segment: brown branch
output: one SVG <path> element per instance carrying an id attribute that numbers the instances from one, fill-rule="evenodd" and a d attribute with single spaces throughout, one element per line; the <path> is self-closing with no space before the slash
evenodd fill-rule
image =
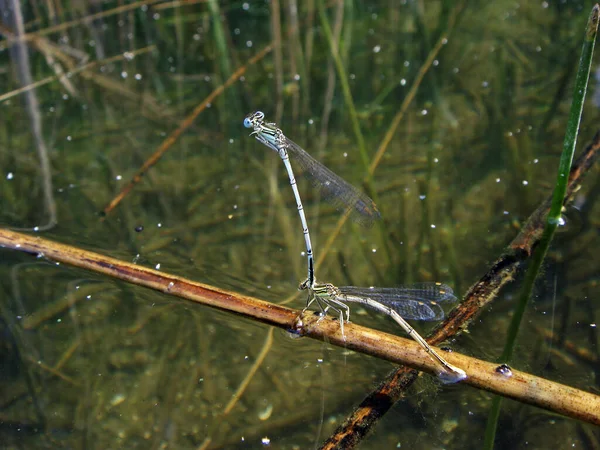
<path id="1" fill-rule="evenodd" d="M 434 374 L 438 373 L 439 367 L 415 341 L 349 323 L 344 326 L 344 335 L 341 334 L 338 319 L 330 317 L 322 319 L 317 314 L 307 313 L 298 321 L 299 311 L 197 282 L 67 245 L 10 230 L 0 229 L 0 247 L 21 251 L 102 274 L 173 296 L 245 316 L 276 327 L 294 331 L 303 335 L 399 364 L 407 364 L 416 369 Z M 510 375 L 498 370 L 498 365 L 455 353 L 448 353 L 444 355 L 451 364 L 460 367 L 467 372 L 468 378 L 461 383 L 514 399 L 588 422 L 600 425 L 600 397 L 566 386 L 521 372 L 513 371 Z M 416 378 L 416 372 L 409 377 Z"/>
<path id="2" fill-rule="evenodd" d="M 466 292 L 462 302 L 453 309 L 445 320 L 434 329 L 427 340 L 431 344 L 435 345 L 448 340 L 467 327 L 470 322 L 493 300 L 501 288 L 514 278 L 522 263 L 530 257 L 543 232 L 546 217 L 550 207 L 552 197 L 550 196 L 531 215 L 519 233 L 488 271 Z M 393 372 L 382 382 L 378 388 L 369 394 L 346 420 L 323 445 L 321 449 L 351 448 L 362 440 L 362 439 L 383 415 L 400 399 L 406 388 L 410 386 L 418 376 L 414 369 L 402 367 Z M 600 149 L 600 130 L 571 168 L 564 205 L 572 199 L 574 193 L 580 188 L 583 176 L 593 164 Z M 465 366 L 457 365 L 465 370 Z M 561 400 L 568 401 L 568 397 Z"/>
<path id="3" fill-rule="evenodd" d="M 201 112 L 230 86 L 237 82 L 241 76 L 245 73 L 248 68 L 258 62 L 272 50 L 273 47 L 271 43 L 254 56 L 244 65 L 236 70 L 222 85 L 217 88 L 198 105 L 194 109 L 169 136 L 165 139 L 154 153 L 142 166 L 133 177 L 128 184 L 123 187 L 120 191 L 103 210 L 103 214 L 106 215 L 111 212 L 136 185 L 150 168 L 155 165 L 168 149 L 176 142 L 179 137 L 194 121 Z"/>

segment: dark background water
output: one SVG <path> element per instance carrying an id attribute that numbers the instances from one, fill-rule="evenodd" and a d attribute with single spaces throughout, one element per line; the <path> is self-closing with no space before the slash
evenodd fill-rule
<path id="1" fill-rule="evenodd" d="M 321 162 L 353 184 L 372 193 L 382 214 L 381 224 L 365 229 L 348 221 L 326 253 L 323 249 L 340 215 L 305 182 L 300 184 L 317 258 L 319 279 L 339 284 L 391 286 L 420 281 L 444 281 L 461 294 L 485 272 L 535 207 L 552 192 L 589 5 L 583 2 L 481 2 L 351 1 L 326 3 L 327 20 L 339 42 L 344 78 L 337 73 L 315 1 L 239 2 L 22 2 L 24 48 L 9 38 L 18 25 L 10 2 L 3 2 L 0 51 L 0 224 L 6 228 L 37 229 L 41 236 L 275 302 L 293 299 L 292 307 L 304 306 L 295 289 L 305 275 L 304 240 L 285 172 L 277 155 L 251 138 L 241 124 L 246 113 L 258 109 Z M 213 448 L 309 448 L 322 441 L 392 368 L 391 364 L 307 339 L 294 340 L 281 331 L 87 272 L 8 250 L 0 250 L 1 336 L 0 440 L 8 448 L 197 448 L 210 436 Z M 598 170 L 593 169 L 553 244 L 521 332 L 514 367 L 582 389 L 598 392 Z M 464 386 L 443 387 L 425 375 L 379 424 L 362 448 L 480 448 L 492 396 Z M 598 429 L 533 408 L 505 400 L 499 422 L 498 448 L 597 447 Z M 516 279 L 452 346 L 457 350 L 492 362 L 499 357 L 521 278 Z M 103 218 L 99 213 L 188 114 L 254 55 L 273 42 L 277 48 L 253 65 L 206 108 L 116 209 Z M 597 78 L 593 73 L 580 135 L 580 148 L 598 129 Z M 369 183 L 364 183 L 368 168 L 399 113 L 405 111 Z M 223 412 L 263 349 L 268 354 L 231 411 Z M 366 315 L 356 308 L 353 321 L 401 334 L 387 318 Z M 586 359 L 545 338 L 549 331 L 590 354 Z M 15 90 L 38 81 L 33 98 Z M 366 153 L 351 120 L 354 107 Z M 40 162 L 39 147 L 47 148 L 48 168 Z M 58 313 L 44 313 L 46 307 L 63 303 Z M 344 95 L 341 79 L 346 79 L 352 105 Z M 56 208 L 56 225 L 50 226 L 52 205 Z"/>

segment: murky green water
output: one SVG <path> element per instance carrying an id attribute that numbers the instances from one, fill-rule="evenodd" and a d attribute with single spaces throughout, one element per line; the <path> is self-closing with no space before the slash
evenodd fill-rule
<path id="1" fill-rule="evenodd" d="M 249 137 L 241 121 L 248 112 L 259 109 L 314 156 L 355 186 L 364 187 L 366 167 L 316 7 L 310 2 L 175 2 L 101 3 L 89 10 L 79 3 L 55 5 L 24 2 L 22 11 L 28 40 L 31 81 L 44 81 L 34 90 L 38 106 L 32 107 L 21 92 L 23 56 L 10 51 L 6 38 L 0 42 L 0 222 L 6 228 L 42 228 L 38 235 L 277 303 L 289 298 L 305 275 L 304 238 L 283 166 L 276 154 Z M 370 163 L 433 50 L 443 40 L 374 173 L 371 186 L 383 218 L 380 225 L 366 229 L 349 222 L 342 229 L 318 269 L 318 279 L 340 284 L 391 286 L 418 281 L 444 281 L 461 293 L 479 278 L 518 231 L 519 226 L 552 190 L 589 5 L 578 2 L 349 2 L 327 4 L 329 24 L 340 37 L 344 69 Z M 6 448 L 198 448 L 209 438 L 211 448 L 310 448 L 321 443 L 392 368 L 391 364 L 307 339 L 293 339 L 281 331 L 95 274 L 12 251 L 0 250 L 1 346 L 0 439 Z M 586 390 L 598 391 L 598 246 L 597 169 L 593 169 L 553 244 L 536 295 L 529 307 L 513 367 Z M 425 375 L 380 423 L 361 448 L 481 448 L 492 395 L 464 386 L 444 386 Z M 594 427 L 505 400 L 498 427 L 497 448 L 597 447 L 599 435 Z M 452 346 L 457 350 L 492 362 L 499 357 L 521 279 L 516 279 Z M 113 211 L 103 218 L 100 212 L 192 110 L 279 34 L 280 51 L 266 54 L 206 108 Z M 317 259 L 340 216 L 306 181 L 299 181 Z M 599 114 L 593 73 L 580 136 L 580 148 L 597 132 Z M 265 345 L 270 345 L 265 360 L 231 409 L 225 410 Z M 401 334 L 389 320 L 354 311 L 354 322 Z M 50 157 L 50 172 L 43 176 L 36 140 L 36 122 Z M 546 329 L 591 355 L 588 361 L 543 336 Z M 57 226 L 45 228 L 50 219 L 46 191 L 56 207 Z M 43 316 L 45 307 L 63 302 L 67 306 Z M 3 20 L 3 27 L 14 28 L 12 19 Z M 300 296 L 290 305 L 302 308 Z"/>

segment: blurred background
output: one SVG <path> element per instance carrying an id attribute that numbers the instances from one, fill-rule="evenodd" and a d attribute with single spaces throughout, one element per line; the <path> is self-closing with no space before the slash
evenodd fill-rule
<path id="1" fill-rule="evenodd" d="M 451 285 L 459 297 L 481 276 L 519 230 L 524 220 L 552 192 L 590 2 L 579 1 L 364 1 L 360 0 L 136 1 L 0 0 L 0 226 L 32 232 L 47 238 L 300 309 L 305 303 L 296 290 L 306 271 L 303 234 L 285 171 L 277 154 L 257 142 L 241 124 L 246 114 L 259 109 L 315 158 L 375 199 L 383 219 L 370 229 L 349 221 L 337 232 L 338 213 L 306 180 L 298 179 L 316 255 L 318 280 L 344 285 L 389 287 L 423 281 L 440 281 Z M 323 441 L 394 366 L 388 363 L 308 339 L 294 339 L 279 330 L 50 261 L 0 248 L 0 441 L 5 448 L 311 448 Z M 598 392 L 599 359 L 598 238 L 600 184 L 594 167 L 555 238 L 527 314 L 514 367 L 579 388 Z M 382 421 L 361 448 L 481 448 L 491 395 L 463 386 L 444 386 L 424 375 Z M 514 402 L 504 401 L 496 444 L 506 448 L 599 448 L 599 434 L 595 428 Z M 521 279 L 516 279 L 452 346 L 456 350 L 493 362 L 499 357 Z M 116 207 L 104 214 L 105 207 L 196 107 L 202 111 Z M 599 130 L 600 74 L 594 65 L 579 141 L 579 149 Z M 390 320 L 353 308 L 354 322 L 402 335 Z M 261 354 L 265 356 L 254 376 L 247 376 Z M 414 324 L 424 333 L 432 325 Z"/>

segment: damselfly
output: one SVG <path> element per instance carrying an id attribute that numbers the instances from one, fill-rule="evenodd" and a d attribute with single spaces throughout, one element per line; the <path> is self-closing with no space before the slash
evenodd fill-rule
<path id="1" fill-rule="evenodd" d="M 284 163 L 296 201 L 303 229 L 307 253 L 308 265 L 308 273 L 307 280 L 308 286 L 313 286 L 316 282 L 314 270 L 314 256 L 307 223 L 302 203 L 290 161 L 289 154 L 293 154 L 294 160 L 303 169 L 306 177 L 316 186 L 320 188 L 324 198 L 331 203 L 339 210 L 349 213 L 356 222 L 366 226 L 371 226 L 375 220 L 380 219 L 380 214 L 374 202 L 366 195 L 348 183 L 312 157 L 300 146 L 285 136 L 283 132 L 275 124 L 264 121 L 264 112 L 257 111 L 247 115 L 244 121 L 244 126 L 253 129 L 252 135 L 260 142 L 278 153 Z"/>

